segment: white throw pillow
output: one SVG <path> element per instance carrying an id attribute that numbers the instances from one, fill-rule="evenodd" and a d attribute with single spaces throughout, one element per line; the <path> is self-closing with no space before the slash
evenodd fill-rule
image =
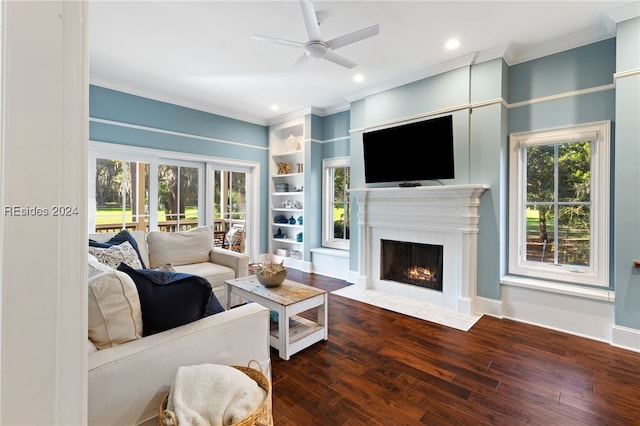
<path id="1" fill-rule="evenodd" d="M 114 269 L 102 263 L 100 263 L 96 257 L 89 253 L 88 254 L 88 280 L 104 272 L 113 270 Z"/>
<path id="2" fill-rule="evenodd" d="M 120 263 L 125 263 L 135 269 L 141 269 L 142 267 L 139 259 L 138 254 L 128 241 L 126 241 L 120 244 L 112 246 L 108 248 L 102 248 L 89 246 L 89 254 L 93 255 L 99 262 L 108 266 L 116 270 Z"/>
<path id="3" fill-rule="evenodd" d="M 165 232 L 155 231 L 147 233 L 147 241 L 151 268 L 157 268 L 168 263 L 175 266 L 205 262 L 209 261 L 209 255 L 214 246 L 213 228 L 210 226 L 205 226 L 182 232 Z"/>
<path id="4" fill-rule="evenodd" d="M 99 350 L 125 343 L 142 337 L 142 318 L 140 302 L 138 292 L 134 282 L 126 273 L 115 270 L 110 270 L 96 275 L 89 279 L 88 304 L 88 337 Z"/>

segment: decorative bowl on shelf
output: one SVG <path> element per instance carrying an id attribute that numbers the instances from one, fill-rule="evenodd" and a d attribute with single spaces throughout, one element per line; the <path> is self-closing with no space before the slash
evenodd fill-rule
<path id="1" fill-rule="evenodd" d="M 286 279 L 287 275 L 287 269 L 285 268 L 278 272 L 273 275 L 269 275 L 256 271 L 256 276 L 259 283 L 266 287 L 276 287 L 282 284 L 282 282 Z"/>

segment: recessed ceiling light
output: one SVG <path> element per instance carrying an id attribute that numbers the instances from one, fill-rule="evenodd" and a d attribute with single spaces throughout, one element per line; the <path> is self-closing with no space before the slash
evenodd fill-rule
<path id="1" fill-rule="evenodd" d="M 364 81 L 364 76 L 362 74 L 358 73 L 353 76 L 353 81 L 358 83 Z"/>
<path id="2" fill-rule="evenodd" d="M 271 110 L 272 111 L 277 111 L 279 110 L 279 106 L 275 104 L 273 104 L 273 106 L 272 104 L 270 108 Z"/>
<path id="3" fill-rule="evenodd" d="M 452 38 L 446 42 L 445 47 L 448 50 L 453 50 L 459 47 L 460 45 L 460 40 L 456 38 Z"/>

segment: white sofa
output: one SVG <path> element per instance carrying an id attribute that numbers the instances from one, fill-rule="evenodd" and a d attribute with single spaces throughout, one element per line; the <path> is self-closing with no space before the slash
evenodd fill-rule
<path id="1" fill-rule="evenodd" d="M 147 233 L 140 231 L 129 231 L 137 243 L 141 258 L 146 268 L 154 269 L 170 263 L 176 271 L 202 276 L 209 281 L 216 296 L 221 303 L 225 301 L 224 280 L 242 277 L 248 275 L 248 255 L 220 248 L 214 246 L 214 232 L 212 226 L 203 226 L 190 231 L 169 233 L 168 232 L 154 231 Z M 102 243 L 114 237 L 117 233 L 93 233 L 88 238 Z M 233 294 L 231 302 L 233 307 L 246 301 Z"/>
<path id="2" fill-rule="evenodd" d="M 93 337 L 88 342 L 88 425 L 157 425 L 157 413 L 163 397 L 169 390 L 179 366 L 210 363 L 247 366 L 252 359 L 258 361 L 265 375 L 271 379 L 269 339 L 269 309 L 254 303 L 245 304 L 168 330 L 142 337 L 140 306 L 134 283 L 126 273 L 103 267 L 89 257 L 89 335 Z M 247 264 L 238 253 L 228 252 L 232 255 L 224 261 L 235 275 L 234 266 L 242 268 Z M 142 257 L 149 261 L 146 267 L 155 265 L 146 252 L 144 233 L 134 233 Z M 93 234 L 90 239 L 106 241 L 113 235 Z M 209 259 L 220 259 L 227 253 L 211 253 Z M 197 270 L 194 263 L 174 266 L 177 271 L 183 265 Z M 213 271 L 210 265 L 202 265 L 203 270 Z"/>
<path id="3" fill-rule="evenodd" d="M 269 310 L 255 303 L 250 303 L 176 328 L 109 348 L 90 353 L 88 359 L 88 425 L 124 425 L 157 424 L 155 419 L 163 397 L 168 392 L 179 366 L 211 363 L 248 366 L 249 361 L 254 360 L 260 362 L 264 374 L 270 379 L 269 320 Z"/>

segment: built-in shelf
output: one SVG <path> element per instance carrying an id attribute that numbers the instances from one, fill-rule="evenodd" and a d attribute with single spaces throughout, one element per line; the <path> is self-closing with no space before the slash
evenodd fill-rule
<path id="1" fill-rule="evenodd" d="M 299 268 L 303 262 L 304 242 L 296 240 L 300 234 L 304 235 L 304 224 L 276 223 L 274 217 L 281 215 L 286 217 L 293 216 L 297 220 L 300 216 L 304 217 L 304 206 L 305 202 L 304 185 L 306 168 L 304 164 L 305 152 L 305 142 L 309 128 L 305 129 L 304 117 L 295 120 L 271 126 L 269 143 L 270 151 L 270 211 L 272 215 L 270 225 L 271 237 L 269 247 L 269 253 L 280 256 L 285 255 L 285 264 L 290 267 Z M 280 233 L 285 234 L 288 238 L 272 238 Z M 284 162 L 288 167 L 282 167 Z M 287 169 L 287 173 L 282 172 Z"/>

